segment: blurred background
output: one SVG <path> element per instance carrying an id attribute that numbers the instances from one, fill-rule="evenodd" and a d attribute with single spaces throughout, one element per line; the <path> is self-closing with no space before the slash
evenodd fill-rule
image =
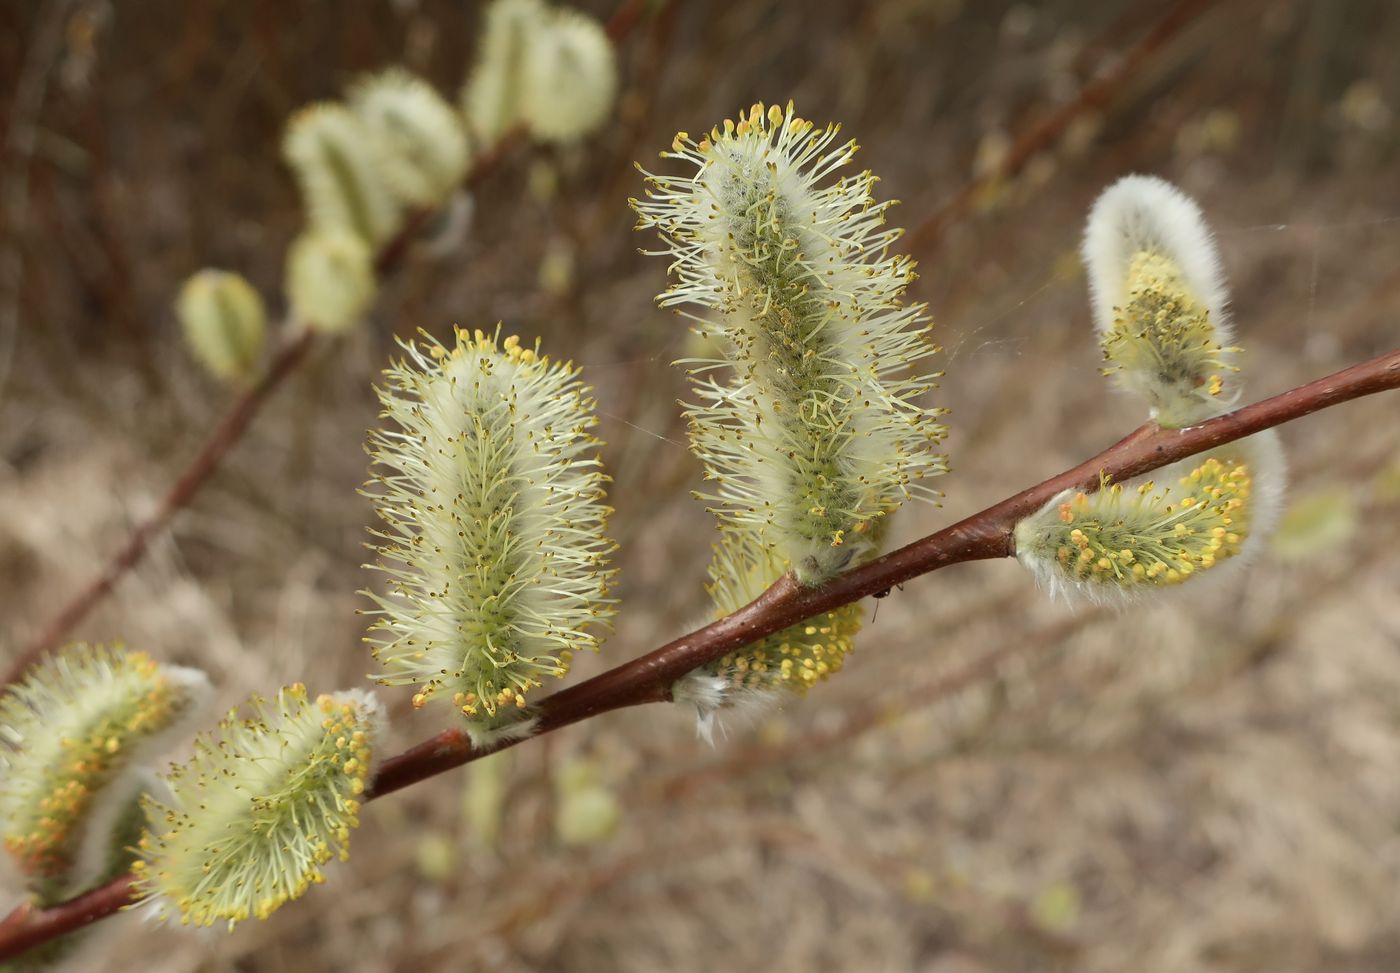
<path id="1" fill-rule="evenodd" d="M 710 747 L 696 740 L 692 713 L 668 705 L 606 715 L 370 805 L 349 861 L 302 901 L 232 934 L 189 935 L 118 917 L 79 969 L 174 971 L 925 971 L 1382 971 L 1400 969 L 1400 451 L 1394 398 L 1379 395 L 1284 427 L 1294 480 L 1282 532 L 1243 579 L 1123 613 L 1050 603 L 1015 562 L 964 564 L 915 581 L 882 602 L 840 677 Z M 366 432 L 377 420 L 372 385 L 400 335 L 503 323 L 580 363 L 599 394 L 621 574 L 619 626 L 599 657 L 578 660 L 573 680 L 642 653 L 709 617 L 702 585 L 710 523 L 688 493 L 699 481 L 678 415 L 685 322 L 653 305 L 666 271 L 625 205 L 676 130 L 700 131 L 756 101 L 794 101 L 806 118 L 840 121 L 893 199 L 945 352 L 939 404 L 952 408 L 945 506 L 901 512 L 894 539 L 908 541 L 1088 457 L 1142 420 L 1100 377 L 1077 246 L 1086 207 L 1106 184 L 1130 171 L 1160 174 L 1199 199 L 1218 234 L 1246 360 L 1247 398 L 1269 395 L 1396 346 L 1400 292 L 1400 5 L 1383 0 L 715 2 L 629 3 L 640 18 L 619 47 L 624 85 L 613 126 L 570 151 L 516 145 L 479 189 L 468 237 L 446 256 L 414 258 L 386 284 L 365 328 L 315 349 L 198 498 L 77 633 L 208 669 L 224 705 L 302 678 L 316 691 L 362 684 L 372 664 L 363 646 Z M 278 309 L 283 256 L 302 216 L 277 146 L 286 116 L 367 70 L 402 62 L 454 96 L 475 51 L 481 8 L 460 0 L 0 1 L 0 83 L 5 137 L 0 204 L 0 659 L 8 662 L 156 503 L 232 398 L 187 356 L 170 305 L 182 279 L 205 264 L 244 272 Z M 407 691 L 388 690 L 394 751 L 442 728 L 440 712 L 411 712 Z M 577 4 L 606 19 L 609 0 Z"/>

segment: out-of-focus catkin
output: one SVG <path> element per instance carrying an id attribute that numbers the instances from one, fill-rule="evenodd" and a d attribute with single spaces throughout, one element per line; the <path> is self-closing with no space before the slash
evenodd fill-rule
<path id="1" fill-rule="evenodd" d="M 345 230 L 330 229 L 312 230 L 305 232 L 292 243 L 287 255 L 286 286 L 289 301 L 296 318 L 312 329 L 330 333 L 344 332 L 358 324 L 374 297 L 377 286 L 371 250 L 362 238 Z"/>
<path id="2" fill-rule="evenodd" d="M 205 268 L 187 279 L 177 298 L 176 311 L 186 341 L 193 355 L 214 376 L 223 380 L 245 380 L 252 375 L 260 358 L 266 331 L 266 314 L 263 302 L 257 291 L 240 274 Z"/>
<path id="3" fill-rule="evenodd" d="M 403 202 L 414 206 L 435 207 L 445 202 L 458 188 L 466 172 L 470 157 L 468 140 L 458 113 L 424 80 L 403 69 L 392 69 L 360 79 L 350 90 L 350 105 L 371 139 L 369 146 L 387 187 Z"/>
<path id="4" fill-rule="evenodd" d="M 537 0 L 496 0 L 486 10 L 478 59 L 461 93 L 462 108 L 476 137 L 493 142 L 518 126 L 542 142 L 571 143 L 600 129 L 611 114 L 617 95 L 617 66 L 614 48 L 600 22 L 573 9 L 553 7 Z"/>
<path id="5" fill-rule="evenodd" d="M 613 110 L 618 87 L 616 57 L 613 45 L 597 20 L 575 11 L 562 9 L 555 12 L 544 28 L 533 37 L 522 86 L 521 119 L 534 137 L 545 142 L 570 143 L 592 134 L 604 125 Z"/>
<path id="6" fill-rule="evenodd" d="M 56 901 L 83 888 L 98 876 L 110 850 L 107 834 L 95 833 L 118 823 L 108 805 L 129 802 L 133 794 L 123 781 L 144 763 L 154 759 L 208 696 L 208 683 L 203 673 L 188 668 L 160 665 L 141 652 L 81 644 L 64 648 L 33 667 L 0 698 L 0 814 L 5 848 L 16 862 L 30 890 L 43 902 Z"/>
<path id="7" fill-rule="evenodd" d="M 297 178 L 310 228 L 322 231 L 347 231 L 361 238 L 371 250 L 386 243 L 402 225 L 403 209 L 378 163 L 374 132 L 349 107 L 336 103 L 319 103 L 305 107 L 290 119 L 283 140 L 283 157 Z"/>

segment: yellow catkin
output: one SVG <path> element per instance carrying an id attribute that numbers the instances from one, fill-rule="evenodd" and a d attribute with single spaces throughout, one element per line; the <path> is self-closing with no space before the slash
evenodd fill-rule
<path id="1" fill-rule="evenodd" d="M 1173 483 L 1160 488 L 1150 481 L 1137 488 L 1105 483 L 1096 493 L 1065 493 L 1016 527 L 1017 553 L 1021 560 L 1052 583 L 1071 583 L 1091 589 L 1127 589 L 1178 584 L 1239 554 L 1251 532 L 1253 475 L 1247 463 L 1229 456 L 1211 456 L 1201 461 Z"/>
<path id="2" fill-rule="evenodd" d="M 1105 373 L 1148 395 L 1163 425 L 1183 425 L 1219 410 L 1229 376 L 1240 370 L 1232 362 L 1241 349 L 1222 344 L 1208 309 L 1191 290 L 1177 265 L 1167 255 L 1152 251 L 1138 251 L 1128 261 L 1125 288 L 1126 298 L 1109 328 L 1101 337 Z"/>
<path id="3" fill-rule="evenodd" d="M 0 764 L 5 769 L 0 791 L 0 810 L 3 814 L 3 843 L 34 891 L 46 895 L 68 884 L 96 804 L 118 776 L 133 767 L 133 760 L 202 700 L 208 685 L 202 674 L 193 670 L 162 666 L 143 653 L 101 646 L 77 645 L 65 648 L 34 667 L 0 699 Z"/>
<path id="4" fill-rule="evenodd" d="M 271 704 L 257 697 L 250 701 L 245 719 L 235 712 L 221 723 L 217 735 L 199 738 L 193 759 L 169 774 L 172 803 L 147 802 L 153 830 L 140 838 L 136 871 L 141 896 L 155 898 L 161 917 L 178 914 L 181 923 L 202 926 L 263 918 L 326 879 L 321 868 L 334 858 L 347 859 L 350 830 L 358 826 L 361 797 L 370 778 L 375 745 L 382 730 L 383 711 L 372 694 L 354 690 L 311 698 L 302 684 L 284 688 Z"/>

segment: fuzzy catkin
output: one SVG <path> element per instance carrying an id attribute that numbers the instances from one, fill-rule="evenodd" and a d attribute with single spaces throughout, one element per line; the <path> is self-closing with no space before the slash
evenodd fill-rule
<path id="1" fill-rule="evenodd" d="M 147 655 L 119 648 L 80 644 L 64 648 L 36 665 L 0 699 L 0 764 L 4 771 L 0 794 L 4 847 L 13 856 L 31 891 L 45 902 L 79 891 L 101 874 L 119 814 L 111 813 L 113 803 L 128 804 L 133 794 L 123 782 L 168 743 L 208 696 L 208 682 L 201 671 L 158 664 Z"/>
<path id="2" fill-rule="evenodd" d="M 266 313 L 261 297 L 246 279 L 236 273 L 206 268 L 187 279 L 177 298 L 176 311 L 186 341 L 192 353 L 211 374 L 223 380 L 247 379 L 253 372 L 262 350 L 266 329 Z"/>
<path id="3" fill-rule="evenodd" d="M 360 79 L 351 89 L 349 103 L 370 137 L 369 148 L 385 184 L 398 199 L 415 206 L 434 207 L 448 199 L 459 185 L 469 165 L 469 143 L 458 113 L 427 82 L 405 70 L 395 68 Z"/>
<path id="4" fill-rule="evenodd" d="M 535 36 L 546 28 L 551 13 L 541 0 L 496 0 L 486 8 L 481 29 L 482 38 L 474 67 L 461 91 L 461 107 L 475 137 L 487 143 L 496 141 L 520 121 L 524 82 L 531 45 Z"/>
<path id="5" fill-rule="evenodd" d="M 1121 388 L 1146 400 L 1160 425 L 1179 428 L 1227 410 L 1239 397 L 1238 356 L 1227 311 L 1228 296 L 1214 240 L 1196 203 L 1171 185 L 1155 177 L 1131 176 L 1119 180 L 1098 198 L 1089 213 L 1082 246 L 1095 322 L 1105 359 L 1104 374 L 1112 376 Z"/>
<path id="6" fill-rule="evenodd" d="M 912 259 L 889 251 L 901 231 L 885 225 L 889 202 L 875 202 L 871 172 L 830 178 L 852 160 L 855 142 L 837 143 L 838 125 L 819 130 L 786 108 L 755 106 L 736 123 L 728 120 L 697 141 L 680 132 L 665 157 L 690 167 L 680 175 L 647 175 L 646 201 L 631 201 L 643 227 L 656 228 L 664 240 L 675 283 L 659 298 L 663 306 L 694 308 L 697 331 L 723 350 L 719 358 L 687 362 L 697 400 L 687 408 L 691 442 L 715 488 L 703 494 L 725 530 L 748 531 L 806 584 L 818 583 L 877 550 L 886 517 L 907 500 L 937 496 L 923 480 L 946 471 L 946 459 L 931 448 L 942 439 L 941 410 L 924 408 L 918 400 L 935 385 L 926 360 L 935 353 L 924 305 L 906 303 L 903 296 L 914 276 Z"/>
<path id="7" fill-rule="evenodd" d="M 352 232 L 372 249 L 385 243 L 401 227 L 403 212 L 376 160 L 373 133 L 349 107 L 336 103 L 320 103 L 303 108 L 289 121 L 282 144 L 283 157 L 296 176 L 306 210 L 308 223 L 314 230 L 336 230 Z"/>
<path id="8" fill-rule="evenodd" d="M 531 39 L 530 50 L 522 80 L 521 118 L 534 137 L 546 142 L 569 143 L 591 134 L 606 122 L 615 102 L 618 84 L 615 50 L 603 28 L 597 21 L 574 10 L 558 9 Z"/>
<path id="9" fill-rule="evenodd" d="M 1103 483 L 1097 491 L 1064 491 L 1031 516 L 1018 523 L 1014 535 L 1017 557 L 1053 595 L 1077 595 L 1092 601 L 1127 600 L 1155 589 L 1181 584 L 1206 574 L 1219 581 L 1227 565 L 1238 565 L 1260 547 L 1254 538 L 1268 535 L 1276 522 L 1285 475 L 1281 450 L 1273 429 L 1171 465 L 1147 477 L 1123 483 Z"/>
<path id="10" fill-rule="evenodd" d="M 370 434 L 370 451 L 376 466 L 373 497 L 386 529 L 377 533 L 380 571 L 387 577 L 387 593 L 368 593 L 376 605 L 370 639 L 385 685 L 419 684 L 415 705 L 446 699 L 459 712 L 476 742 L 529 731 L 525 696 L 549 677 L 563 677 L 576 650 L 596 648 L 614 609 L 608 594 L 613 573 L 606 565 L 614 546 L 603 533 L 608 515 L 597 448 L 593 398 L 572 364 L 550 360 L 512 337 L 458 331 L 451 348 L 431 340 L 406 347 L 407 357 L 387 370 L 379 393 L 388 427 Z"/>
<path id="11" fill-rule="evenodd" d="M 1130 176 L 1118 181 L 1099 197 L 1088 216 L 1082 251 L 1088 272 L 1095 324 L 1107 366 L 1103 369 L 1121 388 L 1145 401 L 1151 418 L 1164 428 L 1182 428 L 1224 413 L 1240 395 L 1238 355 L 1226 313 L 1227 292 L 1214 242 L 1199 207 L 1172 185 L 1154 177 Z M 1102 483 L 1097 491 L 1064 491 L 1017 525 L 1014 536 L 1017 557 L 1052 594 L 1078 595 L 1093 600 L 1125 600 L 1157 588 L 1225 576 L 1227 565 L 1241 565 L 1275 526 L 1286 481 L 1286 467 L 1276 431 L 1266 431 L 1164 468 L 1153 476 L 1119 484 Z"/>
<path id="12" fill-rule="evenodd" d="M 375 750 L 385 722 L 382 708 L 371 693 L 353 690 L 311 698 L 301 683 L 283 689 L 271 703 L 254 696 L 243 719 L 233 710 L 215 735 L 200 736 L 192 760 L 169 773 L 170 802 L 148 799 L 148 814 L 156 825 L 137 845 L 142 858 L 135 865 L 140 897 L 152 900 L 160 917 L 178 916 L 182 924 L 205 926 L 263 918 L 325 879 L 321 868 L 334 857 L 348 858 L 349 831 L 358 826 L 359 799 L 372 772 Z"/>
<path id="13" fill-rule="evenodd" d="M 604 28 L 597 20 L 570 8 L 548 6 L 540 0 L 496 0 L 486 9 L 477 63 L 462 90 L 461 105 L 476 137 L 492 142 L 518 126 L 540 141 L 568 144 L 592 133 L 605 123 L 616 100 L 618 84 L 616 54 Z"/>
<path id="14" fill-rule="evenodd" d="M 342 229 L 312 229 L 304 232 L 294 240 L 287 253 L 285 280 L 288 298 L 296 318 L 312 329 L 328 333 L 343 333 L 358 324 L 374 297 L 377 286 L 371 249 L 358 235 Z"/>
<path id="15" fill-rule="evenodd" d="M 758 690 L 789 690 L 799 694 L 839 672 L 852 649 L 854 637 L 862 625 L 864 608 L 855 602 L 832 610 L 765 637 L 744 649 L 723 656 L 709 669 L 735 689 Z M 720 617 L 738 610 L 762 594 L 782 572 L 782 565 L 776 561 L 772 552 L 750 535 L 733 531 L 725 535 L 717 547 L 709 569 L 710 581 L 708 588 Z"/>

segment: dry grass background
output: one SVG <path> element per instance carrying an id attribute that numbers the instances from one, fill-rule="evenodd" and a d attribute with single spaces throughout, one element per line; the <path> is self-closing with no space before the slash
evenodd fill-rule
<path id="1" fill-rule="evenodd" d="M 956 566 L 885 598 L 842 677 L 712 749 L 695 740 L 690 714 L 663 706 L 606 716 L 374 804 L 332 883 L 266 922 L 204 937 L 114 920 L 84 969 L 243 971 L 477 970 L 1362 971 L 1400 970 L 1400 514 L 1395 400 L 1379 396 L 1284 428 L 1298 498 L 1344 497 L 1361 527 L 1336 514 L 1227 589 L 1121 614 L 1049 604 L 1014 563 Z M 707 615 L 701 582 L 711 526 L 686 493 L 698 476 L 677 417 L 684 327 L 653 307 L 663 262 L 639 256 L 625 200 L 675 129 L 699 130 L 755 100 L 795 100 L 806 116 L 843 121 L 906 226 L 919 223 L 1021 132 L 1134 42 L 1161 12 L 1158 3 L 919 0 L 724 3 L 677 0 L 671 13 L 640 28 L 623 49 L 626 90 L 615 126 L 577 151 L 518 153 L 479 195 L 470 239 L 446 260 L 413 263 L 387 287 L 367 328 L 319 354 L 284 388 L 213 482 L 80 633 L 208 668 L 225 703 L 300 678 L 321 689 L 356 684 L 371 665 L 361 645 L 364 431 L 376 420 L 371 385 L 397 334 L 503 322 L 583 364 L 599 392 L 621 551 L 623 613 L 615 636 L 577 676 L 643 652 Z M 296 196 L 275 152 L 283 118 L 363 70 L 401 61 L 454 90 L 475 42 L 476 5 L 432 0 L 280 2 L 7 0 L 0 7 L 0 70 L 10 144 L 4 175 L 4 246 L 23 256 L 21 283 L 0 296 L 1 353 L 14 346 L 0 401 L 0 650 L 11 654 L 157 500 L 228 398 L 186 359 L 169 308 L 180 279 L 205 263 L 236 268 L 276 296 L 283 249 L 298 225 Z M 946 351 L 940 404 L 953 407 L 946 507 L 901 514 L 896 533 L 907 540 L 1082 459 L 1140 421 L 1099 379 L 1075 246 L 1086 206 L 1105 183 L 1132 170 L 1160 173 L 1199 198 L 1219 232 L 1254 396 L 1272 393 L 1396 345 L 1400 277 L 1399 7 L 1385 1 L 1228 0 L 1203 15 L 1109 100 L 916 257 Z M 626 810 L 615 836 L 582 848 L 555 840 L 556 774 L 581 763 L 613 790 Z M 437 730 L 439 714 L 406 711 L 407 693 L 391 692 L 394 749 Z M 25 76 L 47 82 L 29 159 L 14 142 Z"/>

